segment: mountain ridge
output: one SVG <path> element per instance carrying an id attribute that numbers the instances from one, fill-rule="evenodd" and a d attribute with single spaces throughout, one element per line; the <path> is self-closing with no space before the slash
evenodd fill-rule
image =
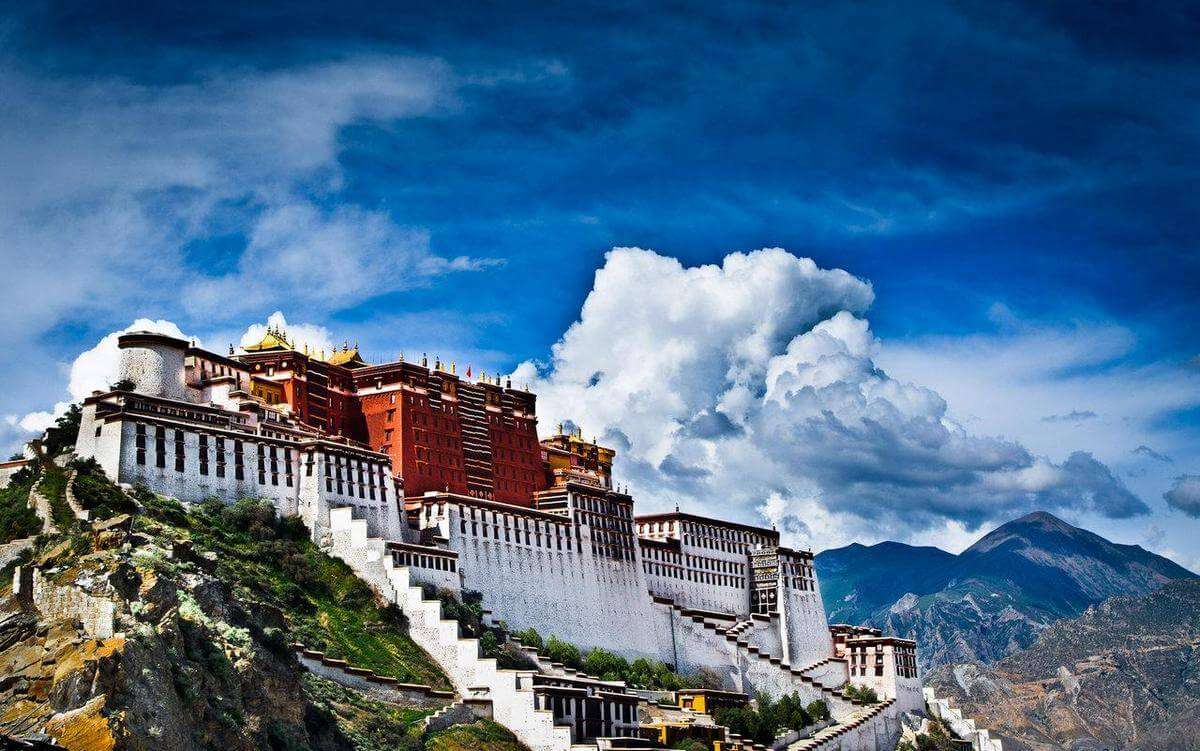
<path id="1" fill-rule="evenodd" d="M 1120 545 L 1040 510 L 998 526 L 957 556 L 935 547 L 886 542 L 871 546 L 853 545 L 821 552 L 814 558 L 830 620 L 867 624 L 919 641 L 921 667 L 927 671 L 947 662 L 991 662 L 1029 646 L 1043 629 L 1059 619 L 1078 616 L 1088 607 L 1114 596 L 1144 594 L 1172 581 L 1196 577 L 1192 572 L 1137 545 Z"/>
<path id="2" fill-rule="evenodd" d="M 1029 648 L 989 665 L 949 663 L 926 677 L 929 685 L 975 720 L 1002 738 L 1006 751 L 1092 751 L 1117 748 L 1156 751 L 1200 748 L 1200 658 L 1195 645 L 1200 642 L 1200 579 L 1178 579 L 1140 597 L 1115 597 L 1088 608 L 1079 618 L 1061 620 L 1046 629 Z"/>

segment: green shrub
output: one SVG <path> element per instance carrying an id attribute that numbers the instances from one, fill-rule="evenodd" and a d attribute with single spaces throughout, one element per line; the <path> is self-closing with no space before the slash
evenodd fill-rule
<path id="1" fill-rule="evenodd" d="M 106 519 L 119 514 L 130 514 L 137 511 L 137 502 L 108 479 L 99 464 L 92 458 L 82 460 L 78 459 L 72 462 L 71 467 L 77 473 L 72 483 L 72 490 L 79 505 L 91 512 L 91 518 L 95 520 Z"/>
<path id="2" fill-rule="evenodd" d="M 544 647 L 543 639 L 537 631 L 533 627 L 517 632 L 513 635 L 525 645 L 541 651 Z"/>
<path id="3" fill-rule="evenodd" d="M 718 710 L 713 714 L 715 722 L 728 728 L 732 732 L 767 746 L 777 737 L 791 730 L 801 730 L 818 720 L 805 706 L 796 692 L 782 697 L 776 701 L 765 695 L 759 695 L 756 701 L 757 707 L 737 707 Z"/>
<path id="4" fill-rule="evenodd" d="M 46 440 L 41 443 L 41 449 L 45 456 L 52 458 L 62 453 L 65 449 L 73 447 L 77 439 L 81 420 L 82 411 L 79 404 L 72 404 L 64 414 L 56 419 L 54 426 L 48 431 Z"/>
<path id="5" fill-rule="evenodd" d="M 823 700 L 815 700 L 809 703 L 805 709 L 810 718 L 815 722 L 827 720 L 831 717 L 827 703 Z"/>
<path id="6" fill-rule="evenodd" d="M 842 686 L 842 693 L 849 698 L 866 703 L 874 704 L 879 702 L 879 698 L 876 692 L 871 688 L 864 686 L 859 686 L 847 683 Z"/>
<path id="7" fill-rule="evenodd" d="M 588 652 L 583 661 L 581 668 L 584 672 L 605 680 L 623 680 L 629 673 L 629 664 L 627 660 L 606 650 L 598 648 L 594 648 Z"/>
<path id="8" fill-rule="evenodd" d="M 580 651 L 576 646 L 560 640 L 552 635 L 547 640 L 545 646 L 545 656 L 553 662 L 558 662 L 573 669 L 580 669 L 582 661 Z"/>
<path id="9" fill-rule="evenodd" d="M 0 490 L 0 545 L 14 540 L 33 536 L 41 532 L 42 524 L 35 511 L 28 505 L 29 493 L 36 479 L 35 475 L 27 469 L 23 469 L 13 475 L 8 486 Z"/>

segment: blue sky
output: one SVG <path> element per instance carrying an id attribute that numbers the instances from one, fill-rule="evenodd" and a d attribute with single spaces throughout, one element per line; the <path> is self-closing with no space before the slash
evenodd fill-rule
<path id="1" fill-rule="evenodd" d="M 358 339 L 377 358 L 424 350 L 505 373 L 521 366 L 548 390 L 544 406 L 627 445 L 628 475 L 648 507 L 676 502 L 793 527 L 800 543 L 896 536 L 956 547 L 982 527 L 1039 504 L 1125 542 L 1138 542 L 1200 567 L 1194 476 L 1200 473 L 1200 328 L 1195 325 L 1200 269 L 1196 215 L 1198 12 L 1185 2 L 1087 7 L 1074 3 L 769 4 L 520 6 L 516 3 L 391 8 L 349 3 L 23 5 L 1 17 L 0 235 L 9 269 L 0 335 L 6 444 L 20 442 L 22 418 L 66 400 L 75 356 L 140 317 L 165 320 L 219 348 L 276 310 L 337 340 Z M 974 478 L 920 479 L 875 447 L 836 478 L 809 452 L 777 454 L 813 422 L 796 404 L 725 415 L 739 377 L 763 400 L 789 344 L 835 312 L 827 303 L 868 321 L 875 344 L 845 356 L 942 397 L 904 420 L 950 421 L 975 439 L 1004 438 L 1003 467 L 938 458 Z M 570 383 L 592 355 L 563 338 L 572 323 L 593 349 L 611 337 L 639 341 L 604 300 L 658 295 L 725 312 L 735 303 L 693 289 L 697 277 L 608 251 L 625 245 L 651 249 L 690 268 L 716 263 L 734 281 L 727 254 L 775 246 L 870 283 L 870 303 L 795 278 L 795 288 L 757 290 L 782 313 L 747 313 L 717 350 L 726 316 L 694 315 L 713 331 L 667 327 L 682 354 L 655 372 L 632 344 L 625 355 L 681 394 L 679 414 L 607 414 L 592 402 L 633 398 L 618 385 Z M 741 429 L 663 443 L 629 436 L 678 430 L 719 413 Z M 1054 486 L 1009 486 L 993 473 L 1032 469 L 1040 456 L 1059 478 Z M 716 477 L 765 465 L 781 479 L 734 493 Z M 730 356 L 744 330 L 775 330 L 763 354 Z M 703 383 L 672 370 L 691 358 L 732 364 Z M 713 463 L 736 440 L 750 454 L 738 468 Z M 1145 508 L 1096 501 L 1126 491 Z M 659 269 L 655 280 L 624 275 L 640 264 Z M 1069 461 L 1077 451 L 1091 455 L 1103 470 Z M 750 261 L 793 279 L 774 258 Z M 864 419 L 824 406 L 847 425 Z M 804 314 L 804 295 L 823 302 Z"/>

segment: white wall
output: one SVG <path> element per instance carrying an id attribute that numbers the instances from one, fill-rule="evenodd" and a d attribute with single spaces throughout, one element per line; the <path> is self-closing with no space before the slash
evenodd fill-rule
<path id="1" fill-rule="evenodd" d="M 614 650 L 630 657 L 646 656 L 661 659 L 658 636 L 647 625 L 652 624 L 651 602 L 636 561 L 618 560 L 592 554 L 589 530 L 583 525 L 576 536 L 576 524 L 566 518 L 556 519 L 447 502 L 426 522 L 438 527 L 448 538 L 448 547 L 458 553 L 463 588 L 482 592 L 484 607 L 515 631 L 533 627 L 544 636 L 552 634 L 583 649 L 594 647 L 613 649 L 615 643 L 624 648 Z M 526 544 L 524 530 L 527 519 L 532 541 Z M 504 540 L 504 523 L 509 524 L 509 541 Z M 514 530 L 519 523 L 521 531 L 519 543 Z"/>

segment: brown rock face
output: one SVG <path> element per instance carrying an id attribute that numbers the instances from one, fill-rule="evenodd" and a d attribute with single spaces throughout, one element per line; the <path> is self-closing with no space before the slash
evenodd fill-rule
<path id="1" fill-rule="evenodd" d="M 305 727 L 313 712 L 304 697 L 302 670 L 290 655 L 262 643 L 263 625 L 254 613 L 262 609 L 240 603 L 223 583 L 200 571 L 180 571 L 159 548 L 143 547 L 137 557 L 128 550 L 102 549 L 78 558 L 62 545 L 42 556 L 46 571 L 62 571 L 56 577 L 65 580 L 84 575 L 91 583 L 107 581 L 111 586 L 98 586 L 117 603 L 117 637 L 91 640 L 69 617 L 53 618 L 12 597 L 0 604 L 0 734 L 19 736 L 43 731 L 72 751 L 190 751 L 199 747 L 241 751 L 269 747 L 272 731 L 303 739 L 311 750 L 350 748 L 341 735 L 322 730 L 313 740 Z"/>
<path id="2" fill-rule="evenodd" d="M 1141 597 L 1116 597 L 1090 609 L 1079 618 L 1061 621 L 1047 629 L 1030 648 L 991 665 L 949 665 L 928 676 L 926 681 L 980 724 L 1002 735 L 1007 751 L 1030 749 L 1038 751 L 1097 751 L 1120 748 L 1141 751 L 1177 751 L 1200 748 L 1200 615 L 1200 578 L 1177 581 Z"/>

